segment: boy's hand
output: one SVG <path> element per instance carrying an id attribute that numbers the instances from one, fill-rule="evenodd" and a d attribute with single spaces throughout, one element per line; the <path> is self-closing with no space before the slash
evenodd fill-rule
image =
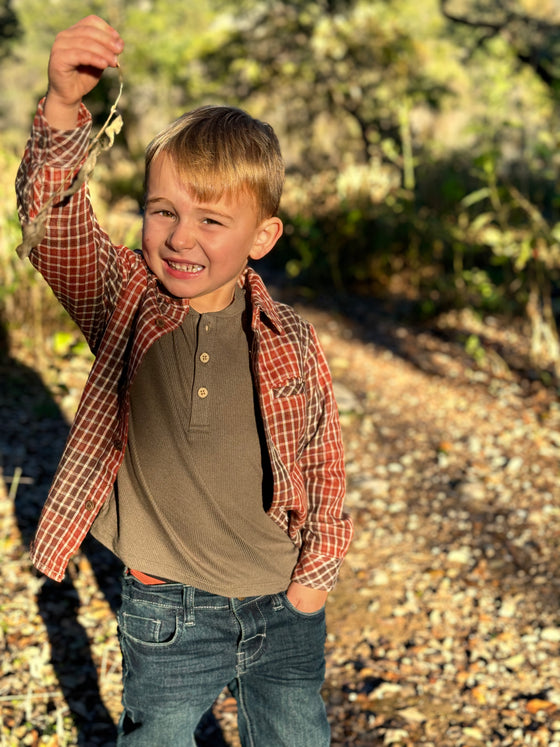
<path id="1" fill-rule="evenodd" d="M 310 588 L 296 582 L 291 582 L 286 593 L 288 599 L 292 605 L 302 612 L 311 613 L 316 612 L 324 606 L 329 592 Z"/>
<path id="2" fill-rule="evenodd" d="M 49 86 L 44 109 L 45 116 L 52 127 L 59 129 L 71 129 L 76 126 L 79 107 L 83 97 L 96 86 L 104 70 L 108 67 L 118 67 L 118 56 L 124 48 L 124 42 L 116 31 L 98 16 L 88 16 L 73 26 L 59 33 L 56 38 L 51 51 L 48 69 Z"/>

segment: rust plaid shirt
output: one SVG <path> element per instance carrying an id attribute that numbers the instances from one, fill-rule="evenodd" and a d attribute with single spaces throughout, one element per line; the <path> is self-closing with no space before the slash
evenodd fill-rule
<path id="1" fill-rule="evenodd" d="M 189 308 L 189 301 L 167 296 L 139 253 L 113 244 L 95 219 L 86 186 L 51 211 L 44 239 L 31 253 L 31 260 L 80 328 L 96 357 L 40 520 L 31 551 L 35 567 L 55 580 L 62 580 L 70 557 L 77 552 L 95 517 L 111 491 L 127 444 L 129 387 L 146 351 L 155 340 L 180 325 Z M 239 280 L 248 290 L 252 311 L 252 339 L 251 354 L 254 380 L 259 399 L 274 478 L 273 499 L 269 514 L 301 550 L 292 580 L 314 588 L 328 590 L 333 587 L 353 532 L 350 519 L 344 512 L 345 474 L 341 433 L 329 370 L 314 329 L 289 306 L 273 302 L 260 277 L 249 268 Z M 51 193 L 75 174 L 85 158 L 91 126 L 91 115 L 82 106 L 77 129 L 66 132 L 51 130 L 43 116 L 41 102 L 16 180 L 20 218 L 23 224 L 32 220 Z"/>

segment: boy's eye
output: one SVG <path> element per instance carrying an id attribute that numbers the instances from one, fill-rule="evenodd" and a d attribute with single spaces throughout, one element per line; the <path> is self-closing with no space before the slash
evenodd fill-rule
<path id="1" fill-rule="evenodd" d="M 218 220 L 211 218 L 204 218 L 202 222 L 208 225 L 221 225 L 221 224 Z"/>
<path id="2" fill-rule="evenodd" d="M 168 217 L 174 217 L 175 213 L 171 210 L 166 208 L 160 207 L 154 204 L 155 205 L 147 205 L 145 210 L 148 215 Z"/>

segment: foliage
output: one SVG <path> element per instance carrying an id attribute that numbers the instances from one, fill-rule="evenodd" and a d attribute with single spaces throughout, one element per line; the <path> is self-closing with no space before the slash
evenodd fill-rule
<path id="1" fill-rule="evenodd" d="M 20 35 L 20 30 L 17 16 L 15 13 L 10 0 L 5 0 L 3 7 L 0 7 L 0 59 L 11 53 L 11 47 Z"/>
<path id="2" fill-rule="evenodd" d="M 507 265 L 512 271 L 512 284 L 523 290 L 526 295 L 525 305 L 532 327 L 532 353 L 536 359 L 548 359 L 556 364 L 560 363 L 560 345 L 552 301 L 552 283 L 560 278 L 560 222 L 550 223 L 536 205 L 532 203 L 512 184 L 499 185 L 496 170 L 496 163 L 492 157 L 487 157 L 482 160 L 483 173 L 488 185 L 463 198 L 461 205 L 466 211 L 473 206 L 484 204 L 486 209 L 470 217 L 467 212 L 461 214 L 459 224 L 460 239 L 472 244 L 489 247 L 494 265 Z"/>
<path id="3" fill-rule="evenodd" d="M 127 195 L 142 202 L 142 149 L 159 128 L 184 110 L 203 103 L 222 102 L 240 105 L 274 125 L 283 145 L 288 173 L 282 211 L 287 230 L 274 258 L 294 282 L 316 288 L 329 284 L 340 291 L 399 293 L 415 303 L 420 314 L 432 314 L 449 307 L 469 306 L 484 312 L 526 313 L 536 339 L 534 350 L 543 363 L 556 357 L 555 301 L 559 265 L 557 176 L 560 160 L 557 131 L 560 31 L 560 12 L 552 0 L 505 0 L 497 4 L 486 0 L 292 0 L 212 0 L 188 5 L 152 0 L 117 1 L 93 0 L 87 7 L 117 25 L 128 43 L 121 60 L 126 87 L 121 104 L 125 133 L 98 173 L 101 212 L 111 221 Z M 52 3 L 43 23 L 44 5 L 37 0 L 19 0 L 11 6 L 14 33 L 1 47 L 0 77 L 6 94 L 0 104 L 6 147 L 15 140 L 19 151 L 36 100 L 44 89 L 47 52 L 56 31 L 83 15 L 83 4 L 70 0 Z M 97 121 L 102 121 L 117 90 L 117 75 L 109 72 L 89 102 Z M 134 224 L 129 196 L 124 233 L 131 235 Z"/>

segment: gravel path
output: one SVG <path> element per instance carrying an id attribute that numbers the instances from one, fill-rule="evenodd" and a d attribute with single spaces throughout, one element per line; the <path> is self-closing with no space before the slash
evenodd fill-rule
<path id="1" fill-rule="evenodd" d="M 325 694 L 332 726 L 333 746 L 430 745 L 437 747 L 531 745 L 560 747 L 560 629 L 558 625 L 560 517 L 560 408 L 553 389 L 543 387 L 522 367 L 524 338 L 490 320 L 484 326 L 468 317 L 446 317 L 433 327 L 413 330 L 378 309 L 358 309 L 352 326 L 342 314 L 301 307 L 302 312 L 316 324 L 332 368 L 343 423 L 348 469 L 348 508 L 356 523 L 356 535 L 336 589 L 328 601 L 328 664 Z M 114 614 L 118 569 L 106 552 L 92 545 L 77 558 L 62 588 L 33 575 L 25 549 L 59 453 L 88 362 L 82 355 L 48 356 L 23 349 L 0 367 L 0 447 L 4 484 L 0 479 L 2 652 L 0 692 L 2 745 L 111 745 L 119 709 L 120 669 Z M 225 692 L 215 710 L 224 737 L 208 725 L 201 732 L 200 745 L 237 745 L 234 704 Z M 464 339 L 471 334 L 478 340 L 477 366 L 465 352 Z"/>
<path id="2" fill-rule="evenodd" d="M 560 745 L 560 679 L 558 611 L 560 515 L 559 497 L 560 408 L 549 390 L 521 385 L 511 373 L 505 380 L 471 367 L 460 346 L 442 342 L 438 335 L 394 329 L 398 353 L 374 342 L 365 345 L 341 325 L 323 338 L 335 376 L 357 399 L 344 416 L 349 482 L 348 506 L 356 522 L 356 537 L 338 588 L 330 601 L 331 619 L 328 694 L 333 720 L 333 745 L 390 745 Z"/>

